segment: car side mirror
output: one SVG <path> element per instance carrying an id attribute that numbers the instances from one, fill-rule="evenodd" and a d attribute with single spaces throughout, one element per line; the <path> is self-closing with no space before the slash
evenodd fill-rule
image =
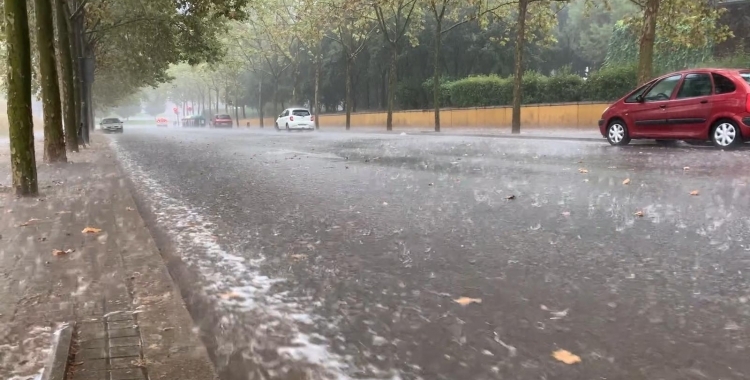
<path id="1" fill-rule="evenodd" d="M 638 95 L 635 100 L 640 103 L 643 103 L 645 100 L 643 96 L 642 95 Z"/>

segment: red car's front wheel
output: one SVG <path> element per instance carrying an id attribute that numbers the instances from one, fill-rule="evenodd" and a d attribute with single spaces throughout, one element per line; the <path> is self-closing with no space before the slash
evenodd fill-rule
<path id="1" fill-rule="evenodd" d="M 608 127 L 607 132 L 607 138 L 610 144 L 614 146 L 622 146 L 627 145 L 631 141 L 628 130 L 627 126 L 622 120 L 616 119 L 611 121 Z"/>

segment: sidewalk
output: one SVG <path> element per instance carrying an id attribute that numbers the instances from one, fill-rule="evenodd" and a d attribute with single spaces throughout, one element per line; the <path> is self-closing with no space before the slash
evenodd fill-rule
<path id="1" fill-rule="evenodd" d="M 7 186 L 10 182 L 8 145 L 0 145 L 0 308 L 0 378 L 17 380 L 40 379 L 52 350 L 54 332 L 66 322 L 76 326 L 67 380 L 216 379 L 205 348 L 193 332 L 193 323 L 131 196 L 124 177 L 108 147 L 106 138 L 95 133 L 92 146 L 68 157 L 73 163 L 58 165 L 42 164 L 40 140 L 37 144 L 40 196 L 35 199 L 16 199 Z M 81 232 L 88 227 L 94 228 L 92 233 Z"/>

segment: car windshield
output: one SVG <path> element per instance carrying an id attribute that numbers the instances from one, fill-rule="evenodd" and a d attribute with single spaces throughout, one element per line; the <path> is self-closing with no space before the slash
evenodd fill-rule
<path id="1" fill-rule="evenodd" d="M 750 33 L 750 0 L 0 0 L 4 17 L 0 23 L 0 293 L 0 380 L 541 380 L 750 380 L 750 83 Z"/>

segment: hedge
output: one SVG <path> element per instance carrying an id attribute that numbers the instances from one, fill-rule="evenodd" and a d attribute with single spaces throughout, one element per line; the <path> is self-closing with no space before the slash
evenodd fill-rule
<path id="1" fill-rule="evenodd" d="M 565 74 L 546 76 L 536 73 L 528 73 L 522 78 L 523 97 L 522 104 L 554 103 L 588 101 L 612 101 L 620 98 L 636 87 L 636 70 L 634 66 L 605 68 L 593 73 L 586 79 L 574 74 Z M 511 105 L 513 97 L 513 77 L 503 78 L 493 74 L 485 76 L 473 76 L 453 81 L 441 82 L 441 102 L 443 107 L 477 107 Z M 432 102 L 432 79 L 423 82 L 421 90 L 412 85 L 408 86 L 409 91 L 400 90 L 399 103 L 402 108 L 429 108 Z"/>

